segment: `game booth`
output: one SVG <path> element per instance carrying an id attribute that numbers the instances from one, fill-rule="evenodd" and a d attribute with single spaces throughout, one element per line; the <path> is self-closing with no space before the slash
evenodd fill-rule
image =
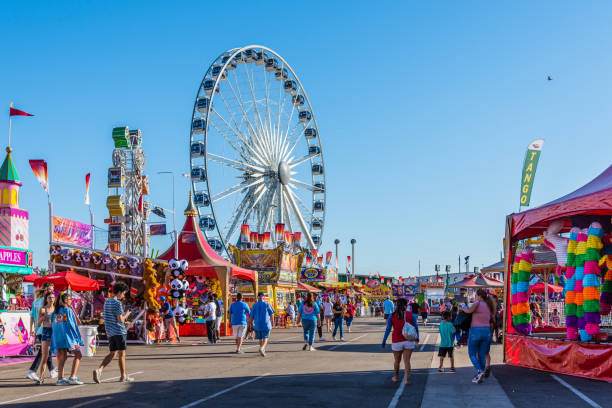
<path id="1" fill-rule="evenodd" d="M 610 316 L 612 295 L 612 165 L 606 170 L 586 185 L 567 195 L 539 207 L 507 216 L 506 221 L 505 255 L 504 338 L 504 360 L 507 364 L 558 373 L 612 382 L 612 326 Z M 555 327 L 534 328 L 534 320 L 540 319 L 532 301 L 537 283 L 532 285 L 537 269 L 547 270 L 557 277 L 564 286 L 563 292 L 552 296 L 557 300 L 564 316 Z M 529 238 L 534 239 L 540 238 L 543 244 L 555 254 L 554 263 L 537 267 L 537 253 L 540 247 L 530 245 Z M 546 292 L 546 300 L 550 298 L 549 292 L 557 290 L 545 277 L 541 282 L 542 292 Z"/>
<path id="2" fill-rule="evenodd" d="M 247 282 L 251 289 L 253 295 L 244 301 L 252 303 L 256 300 L 256 295 L 259 290 L 257 272 L 231 263 L 224 259 L 213 250 L 207 241 L 198 224 L 198 213 L 193 202 L 192 194 L 190 193 L 189 204 L 184 213 L 186 217 L 185 223 L 176 242 L 158 258 L 167 261 L 171 264 L 170 269 L 176 269 L 172 267 L 174 260 L 186 261 L 189 265 L 181 271 L 186 275 L 178 283 L 175 275 L 171 272 L 164 277 L 166 296 L 174 299 L 175 315 L 178 307 L 179 315 L 184 315 L 184 319 L 178 318 L 180 336 L 206 336 L 206 320 L 198 315 L 200 306 L 204 304 L 209 296 L 216 292 L 219 299 L 223 301 L 224 309 L 220 331 L 221 336 L 233 334 L 227 316 L 227 312 L 232 301 L 231 295 L 240 282 Z M 176 285 L 185 281 L 179 295 L 172 295 Z M 160 301 L 160 296 L 165 292 L 158 292 L 157 300 Z"/>

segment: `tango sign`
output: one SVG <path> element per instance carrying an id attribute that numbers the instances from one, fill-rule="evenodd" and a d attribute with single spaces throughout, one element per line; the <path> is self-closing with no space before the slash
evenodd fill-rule
<path id="1" fill-rule="evenodd" d="M 524 162 L 521 181 L 520 206 L 529 206 L 531 194 L 538 162 L 542 147 L 544 143 L 544 140 L 540 139 L 534 141 L 528 146 Z"/>

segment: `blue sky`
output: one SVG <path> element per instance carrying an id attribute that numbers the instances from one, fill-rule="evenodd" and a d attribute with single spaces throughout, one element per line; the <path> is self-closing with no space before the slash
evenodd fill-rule
<path id="1" fill-rule="evenodd" d="M 612 46 L 611 5 L 606 2 L 516 2 L 511 3 L 473 2 L 181 2 L 64 2 L 0 3 L 1 62 L 0 67 L 0 100 L 37 115 L 33 118 L 18 118 L 13 121 L 14 160 L 22 180 L 21 206 L 30 211 L 30 240 L 37 265 L 45 265 L 48 258 L 46 197 L 29 170 L 28 159 L 42 158 L 48 161 L 55 214 L 88 222 L 88 209 L 83 203 L 85 173 L 92 172 L 91 196 L 98 226 L 106 216 L 106 170 L 111 164 L 112 126 L 123 125 L 142 129 L 154 203 L 171 207 L 169 176 L 155 175 L 156 171 L 188 172 L 188 146 L 191 111 L 200 80 L 215 57 L 229 48 L 260 43 L 274 49 L 291 64 L 305 87 L 316 114 L 326 160 L 328 203 L 324 245 L 332 250 L 334 237 L 341 239 L 341 259 L 350 253 L 350 238 L 357 239 L 356 272 L 415 276 L 420 258 L 423 273 L 432 272 L 434 264 L 449 264 L 457 271 L 457 255 L 470 255 L 473 267 L 498 261 L 506 214 L 517 210 L 521 167 L 525 149 L 533 139 L 546 138 L 532 196 L 532 207 L 559 197 L 586 183 L 609 165 L 612 92 Z M 177 208 L 186 205 L 188 185 L 180 176 L 177 180 Z M 170 241 L 156 237 L 152 246 L 163 251 Z"/>

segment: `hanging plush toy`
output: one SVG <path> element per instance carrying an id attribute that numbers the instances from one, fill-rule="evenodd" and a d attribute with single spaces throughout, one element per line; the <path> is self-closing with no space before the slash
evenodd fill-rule
<path id="1" fill-rule="evenodd" d="M 157 289 L 160 285 L 156 277 L 157 271 L 153 268 L 153 264 L 150 259 L 146 259 L 143 263 L 144 272 L 143 273 L 143 278 L 145 286 L 144 298 L 149 308 L 152 312 L 156 312 L 160 310 L 160 305 L 156 298 Z"/>
<path id="2" fill-rule="evenodd" d="M 568 248 L 566 268 L 565 301 L 565 308 L 566 322 L 567 338 L 571 340 L 576 340 L 578 337 L 577 308 L 575 288 L 576 290 L 576 264 L 577 240 L 580 229 L 576 227 L 571 229 L 568 244 Z"/>
<path id="3" fill-rule="evenodd" d="M 178 325 L 184 325 L 186 322 L 186 310 L 181 304 L 177 305 L 173 311 L 177 322 L 180 324 Z"/>
<path id="4" fill-rule="evenodd" d="M 557 263 L 557 275 L 561 276 L 561 267 L 565 267 L 567 263 L 568 249 L 568 245 L 569 239 L 562 236 L 558 235 L 562 229 L 564 225 L 563 221 L 559 220 L 556 220 L 552 222 L 544 233 L 544 239 L 543 244 L 555 252 Z"/>
<path id="5" fill-rule="evenodd" d="M 74 250 L 72 258 L 72 266 L 81 266 L 82 264 L 82 260 L 81 251 L 79 250 Z"/>
<path id="6" fill-rule="evenodd" d="M 138 258 L 132 257 L 128 257 L 127 260 L 127 264 L 129 268 L 129 274 L 133 276 L 142 276 L 143 272 L 143 268 Z"/>
<path id="7" fill-rule="evenodd" d="M 612 309 L 612 234 L 608 234 L 603 237 L 603 255 L 598 263 L 602 272 L 602 282 L 600 299 L 601 315 L 608 315 Z"/>
<path id="8" fill-rule="evenodd" d="M 50 258 L 53 263 L 58 264 L 60 263 L 62 259 L 61 254 L 62 248 L 58 245 L 51 245 L 49 250 L 50 254 Z"/>
<path id="9" fill-rule="evenodd" d="M 521 253 L 518 262 L 518 270 L 516 278 L 516 292 L 515 296 L 516 304 L 514 309 L 516 318 L 513 318 L 514 327 L 518 332 L 526 335 L 531 334 L 532 329 L 531 320 L 531 315 L 529 301 L 529 284 L 534 256 L 532 248 L 525 248 Z"/>
<path id="10" fill-rule="evenodd" d="M 600 222 L 594 222 L 589 226 L 586 244 L 583 285 L 583 303 L 585 327 L 585 333 L 581 332 L 581 341 L 590 341 L 593 337 L 600 333 L 600 315 L 599 276 L 601 272 L 599 268 L 598 262 L 600 258 L 600 251 L 603 247 L 602 239 L 603 235 L 603 230 Z"/>

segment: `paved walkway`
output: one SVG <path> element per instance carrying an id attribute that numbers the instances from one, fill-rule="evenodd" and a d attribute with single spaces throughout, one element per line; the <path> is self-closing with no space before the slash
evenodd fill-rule
<path id="1" fill-rule="evenodd" d="M 437 348 L 432 353 L 430 369 L 422 402 L 423 407 L 441 406 L 464 407 L 476 408 L 485 407 L 505 408 L 514 406 L 495 377 L 493 369 L 491 376 L 481 384 L 475 384 L 471 382 L 475 372 L 468 355 L 466 346 L 454 350 L 456 373 L 449 373 L 450 361 L 446 357 L 444 362 L 445 368 L 445 373 L 438 372 L 439 362 Z M 492 365 L 501 363 L 501 345 L 491 345 Z M 439 345 L 439 335 L 436 334 L 434 344 Z"/>

